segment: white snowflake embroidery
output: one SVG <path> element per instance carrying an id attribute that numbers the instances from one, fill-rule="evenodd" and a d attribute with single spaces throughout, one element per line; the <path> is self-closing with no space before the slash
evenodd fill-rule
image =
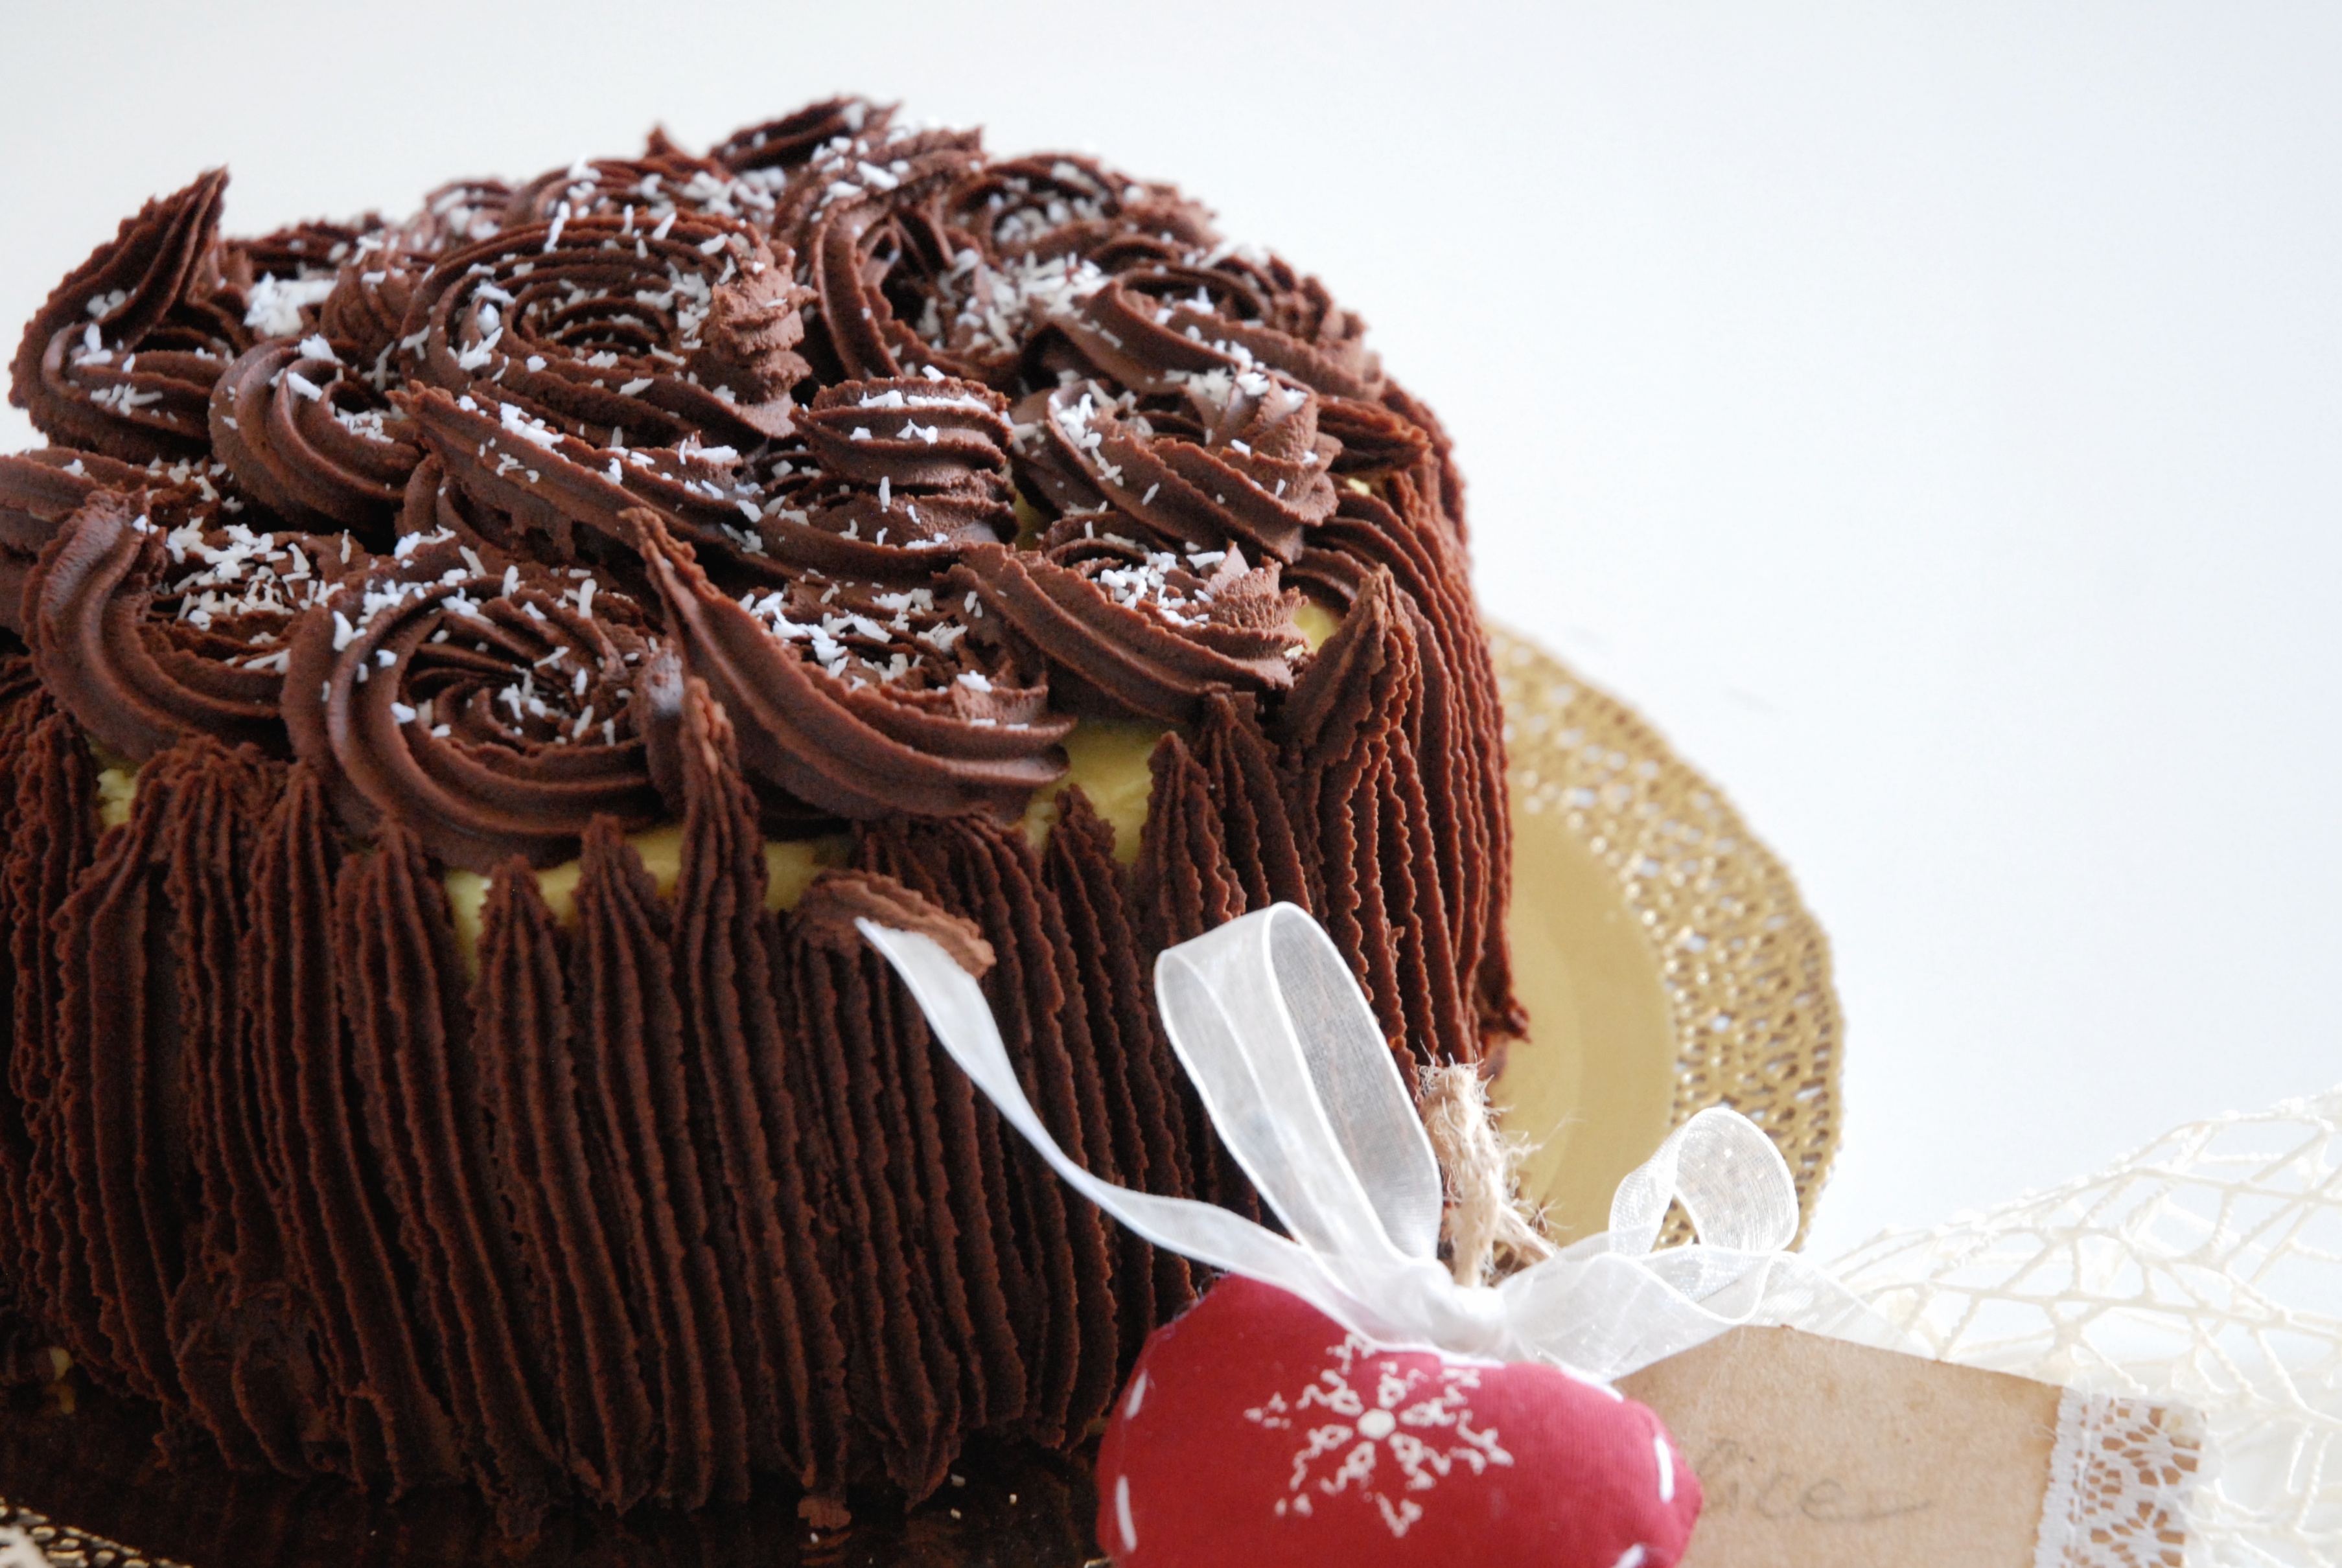
<path id="1" fill-rule="evenodd" d="M 1396 1538 L 1424 1516 L 1423 1504 L 1408 1494 L 1430 1491 L 1461 1466 L 1476 1476 L 1514 1463 L 1495 1429 L 1475 1427 L 1468 1395 L 1480 1385 L 1476 1368 L 1441 1363 L 1436 1368 L 1408 1367 L 1355 1333 L 1327 1348 L 1328 1365 L 1290 1401 L 1279 1393 L 1244 1414 L 1264 1429 L 1300 1433 L 1286 1494 L 1275 1503 L 1276 1515 L 1312 1516 L 1317 1500 L 1354 1491 L 1375 1504 Z"/>

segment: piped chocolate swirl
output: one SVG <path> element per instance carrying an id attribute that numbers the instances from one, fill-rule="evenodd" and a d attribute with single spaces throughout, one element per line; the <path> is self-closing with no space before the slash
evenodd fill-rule
<path id="1" fill-rule="evenodd" d="M 981 385 L 937 376 L 844 382 L 820 392 L 799 421 L 805 454 L 782 455 L 767 471 L 776 495 L 765 504 L 759 529 L 771 556 L 793 568 L 836 578 L 924 584 L 948 568 L 965 544 L 1011 541 L 1019 528 L 1008 474 L 1010 430 L 1005 400 Z"/>
<path id="2" fill-rule="evenodd" d="M 189 490 L 95 490 L 46 545 L 24 585 L 27 641 L 47 689 L 111 752 L 141 764 L 187 737 L 202 734 L 283 754 L 286 745 L 279 700 L 288 660 L 287 633 L 295 618 L 326 595 L 342 572 L 364 565 L 368 556 L 347 537 L 265 533 L 229 522 Z"/>
<path id="3" fill-rule="evenodd" d="M 1039 650 L 1077 707 L 1103 714 L 1179 723 L 1192 719 L 1204 694 L 1215 688 L 1272 692 L 1289 687 L 1305 644 L 1292 618 L 1300 596 L 1279 589 L 1276 563 L 1254 569 L 1237 546 L 1178 555 L 1121 535 L 1092 533 L 1086 520 L 1083 533 L 1041 554 L 975 546 L 949 576 Z"/>
<path id="4" fill-rule="evenodd" d="M 800 582 L 738 603 L 717 591 L 684 551 L 646 514 L 641 517 L 648 564 L 688 669 L 706 681 L 740 728 L 742 764 L 755 779 L 791 800 L 839 817 L 873 818 L 906 811 L 918 815 L 1012 814 L 1065 771 L 1059 745 L 1073 721 L 1049 713 L 1046 682 L 1019 667 L 1015 654 L 974 642 L 963 611 L 931 588 L 852 592 Z"/>
<path id="5" fill-rule="evenodd" d="M 606 814 L 629 829 L 650 825 L 663 816 L 633 695 L 643 662 L 658 645 L 639 608 L 583 569 L 507 566 L 500 578 L 475 574 L 451 537 L 427 542 L 379 568 L 357 575 L 305 614 L 287 637 L 285 714 L 296 751 L 324 775 L 345 821 L 361 832 L 400 822 L 446 864 L 485 872 L 511 855 L 543 865 L 572 857 L 590 822 Z"/>
<path id="6" fill-rule="evenodd" d="M 1026 478 L 1060 513 L 1088 520 L 1107 512 L 1166 545 L 1205 550 L 1239 540 L 1256 553 L 1289 562 L 1299 558 L 1306 530 L 1330 516 L 1336 503 L 1328 466 L 1342 448 L 1318 432 L 1317 398 L 1304 386 L 1250 369 L 1177 374 L 1173 396 L 1144 402 L 1134 393 L 1114 394 L 1096 383 L 1074 383 L 1026 400 L 1018 410 L 1031 421 L 1019 426 L 1018 449 Z"/>
<path id="7" fill-rule="evenodd" d="M 27 325 L 11 367 L 11 398 L 52 441 L 131 461 L 201 453 L 205 445 L 209 391 L 227 365 L 250 341 L 222 275 L 218 228 L 227 175 L 213 169 L 176 194 L 149 203 L 60 285 Z"/>
<path id="8" fill-rule="evenodd" d="M 579 160 L 565 168 L 547 172 L 513 190 L 501 213 L 501 226 L 513 227 L 565 217 L 636 215 L 652 225 L 677 212 L 768 225 L 776 204 L 772 191 L 759 182 L 742 179 L 717 158 L 690 155 L 660 131 L 655 131 L 645 152 L 638 158 Z"/>
<path id="9" fill-rule="evenodd" d="M 1502 719 L 1467 582 L 1461 483 L 1438 422 L 1382 370 L 1357 317 L 1286 261 L 1231 242 L 1179 191 L 1069 154 L 993 158 L 979 137 L 843 96 L 744 129 L 701 154 L 657 132 L 638 154 L 443 185 L 406 216 L 311 219 L 248 239 L 224 231 L 224 173 L 146 205 L 41 305 L 13 362 L 11 394 L 55 444 L 0 465 L 0 1303 L 104 1385 L 163 1405 L 174 1445 L 209 1442 L 234 1466 L 339 1475 L 386 1493 L 463 1481 L 515 1533 L 566 1502 L 694 1507 L 782 1478 L 826 1533 L 869 1483 L 923 1496 L 976 1437 L 1076 1445 L 1148 1333 L 1192 1297 L 1187 1266 L 1097 1224 L 934 1048 L 916 1005 L 853 932 L 857 913 L 946 935 L 985 985 L 1036 1104 L 1061 1144 L 1109 1180 L 1258 1211 L 1183 1078 L 1149 994 L 1160 949 L 1278 899 L 1326 923 L 1406 1063 L 1476 1060 L 1522 1023 L 1509 990 Z"/>
<path id="10" fill-rule="evenodd" d="M 791 386 L 806 373 L 794 347 L 802 335 L 799 293 L 760 235 L 740 224 L 674 210 L 656 218 L 627 211 L 618 217 L 598 215 L 524 225 L 441 259 L 415 290 L 404 327 L 417 379 L 458 394 L 477 390 L 570 435 L 605 445 L 671 446 L 687 435 L 746 444 L 788 432 Z"/>
<path id="11" fill-rule="evenodd" d="M 386 545 L 386 525 L 400 504 L 406 481 L 422 456 L 413 424 L 344 360 L 322 334 L 302 338 L 272 338 L 255 345 L 229 365 L 212 393 L 208 416 L 214 446 L 245 490 L 283 520 L 305 528 L 347 529 Z"/>

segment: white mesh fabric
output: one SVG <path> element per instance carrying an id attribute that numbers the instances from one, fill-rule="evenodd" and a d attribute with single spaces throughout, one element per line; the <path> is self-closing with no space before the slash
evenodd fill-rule
<path id="1" fill-rule="evenodd" d="M 2186 1558 L 2190 1566 L 2342 1564 L 2342 1088 L 2324 1095 L 2179 1127 L 2097 1175 L 1922 1233 L 1887 1233 L 1841 1259 L 1828 1271 L 1933 1355 L 2135 1401 L 2185 1403 L 2205 1417 L 2207 1472 L 2195 1487 Z"/>

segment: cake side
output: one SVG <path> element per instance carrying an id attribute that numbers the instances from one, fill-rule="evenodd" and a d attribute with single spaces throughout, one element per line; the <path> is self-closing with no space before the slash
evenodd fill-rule
<path id="1" fill-rule="evenodd" d="M 104 1387 L 160 1404 L 168 1441 L 290 1474 L 335 1473 L 383 1491 L 473 1482 L 517 1528 L 564 1499 L 693 1507 L 780 1474 L 823 1499 L 875 1478 L 924 1496 L 975 1433 L 1077 1443 L 1147 1333 L 1193 1296 L 1186 1264 L 1101 1226 L 929 1047 L 916 1008 L 826 914 L 850 884 L 964 924 L 1033 1100 L 1062 1144 L 1106 1180 L 1258 1210 L 1177 1072 L 1148 994 L 1156 953 L 1278 898 L 1309 907 L 1355 968 L 1405 1066 L 1476 1060 L 1520 1026 L 1503 945 L 1508 856 L 1500 714 L 1467 580 L 1461 487 L 1436 420 L 1381 372 L 1356 317 L 1279 259 L 1222 241 L 1195 203 L 1076 157 L 987 158 L 973 133 L 912 129 L 885 107 L 837 99 L 688 155 L 657 136 L 641 157 L 442 188 L 412 217 L 222 237 L 223 173 L 149 204 L 56 290 L 25 330 L 10 388 L 54 445 L 0 461 L 1 1201 L 7 1308 Z"/>

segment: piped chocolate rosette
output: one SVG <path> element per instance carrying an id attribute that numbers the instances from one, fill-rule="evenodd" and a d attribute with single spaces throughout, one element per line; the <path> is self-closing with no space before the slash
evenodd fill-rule
<path id="1" fill-rule="evenodd" d="M 365 567 L 368 556 L 348 537 L 261 532 L 224 518 L 216 503 L 192 487 L 146 489 L 95 489 L 45 546 L 24 587 L 25 634 L 35 668 L 58 703 L 113 754 L 142 764 L 182 740 L 200 735 L 283 754 L 287 749 L 278 703 L 287 664 L 286 636 L 294 619 L 329 593 L 341 574 Z"/>
<path id="2" fill-rule="evenodd" d="M 746 445 L 788 433 L 792 387 L 807 371 L 794 348 L 802 335 L 801 295 L 760 235 L 742 225 L 673 210 L 654 221 L 603 215 L 522 225 L 439 260 L 415 293 L 406 323 L 415 378 L 455 394 L 476 392 L 520 407 L 534 418 L 596 444 L 663 446 L 696 434 L 709 442 Z"/>
<path id="3" fill-rule="evenodd" d="M 202 454 L 207 445 L 207 406 L 213 384 L 251 340 L 221 272 L 219 223 L 226 171 L 214 169 L 177 193 L 150 202 L 61 284 L 28 324 L 11 367 L 11 398 L 53 442 L 133 462 Z"/>
<path id="4" fill-rule="evenodd" d="M 776 219 L 799 256 L 816 296 L 816 342 L 842 376 L 886 378 L 926 367 L 1010 390 L 1046 340 L 1040 329 L 1107 280 L 1109 269 L 1203 250 L 1213 238 L 1206 213 L 1168 187 L 1134 182 L 1087 159 L 1060 156 L 997 163 L 968 158 L 966 139 L 901 129 L 888 118 L 818 145 L 785 189 Z"/>
<path id="5" fill-rule="evenodd" d="M 489 240 L 502 225 L 512 199 L 511 187 L 495 179 L 458 179 L 439 186 L 426 195 L 419 210 L 396 227 L 394 236 L 395 247 L 433 258 Z"/>
<path id="6" fill-rule="evenodd" d="M 1130 268 L 1063 314 L 1058 325 L 1096 368 L 1127 385 L 1160 391 L 1166 372 L 1247 368 L 1255 364 L 1278 371 L 1330 396 L 1368 398 L 1378 394 L 1383 382 L 1378 361 L 1365 346 L 1363 322 L 1335 304 L 1318 279 L 1301 276 L 1278 257 L 1224 245 L 1181 259 Z"/>
<path id="7" fill-rule="evenodd" d="M 969 551 L 948 582 L 973 594 L 1046 656 L 1062 699 L 1080 712 L 1176 724 L 1194 720 L 1205 695 L 1215 689 L 1266 693 L 1288 688 L 1306 644 L 1293 618 L 1301 595 L 1279 589 L 1277 563 L 1251 566 L 1239 545 L 1179 555 L 1112 532 L 1098 532 L 1034 554 L 983 545 Z"/>
<path id="8" fill-rule="evenodd" d="M 379 230 L 360 236 L 335 276 L 333 286 L 318 306 L 317 329 L 345 364 L 351 365 L 377 392 L 386 391 L 392 376 L 391 356 L 395 350 L 414 294 L 432 265 L 431 255 L 406 246 L 401 235 Z"/>
<path id="9" fill-rule="evenodd" d="M 555 219 L 633 214 L 653 226 L 670 214 L 678 212 L 767 226 L 776 205 L 774 191 L 763 183 L 741 178 L 717 158 L 691 155 L 656 130 L 644 154 L 634 159 L 580 159 L 566 167 L 545 173 L 513 191 L 501 215 L 501 226 L 511 227 Z"/>
<path id="10" fill-rule="evenodd" d="M 970 634 L 978 607 L 924 586 L 897 588 L 807 578 L 737 600 L 721 593 L 650 514 L 637 513 L 646 556 L 687 671 L 706 683 L 739 728 L 742 764 L 756 783 L 783 797 L 776 814 L 787 818 L 792 802 L 836 817 L 867 819 L 905 812 L 929 817 L 980 813 L 1011 817 L 1066 771 L 1060 744 L 1074 725 L 1070 718 L 1050 713 L 1048 684 L 1021 664 L 1018 650 Z"/>
<path id="11" fill-rule="evenodd" d="M 1018 259 L 1072 255 L 1112 273 L 1139 257 L 1174 256 L 1210 248 L 1218 240 L 1206 210 L 1168 185 L 1137 181 L 1089 157 L 1058 155 L 992 161 L 956 185 L 946 199 L 946 215 L 953 232 L 971 241 L 981 257 L 996 268 Z"/>
<path id="12" fill-rule="evenodd" d="M 23 604 L 23 584 L 40 554 L 59 529 L 97 489 L 110 487 L 135 491 L 170 483 L 147 467 L 70 448 L 50 447 L 0 457 L 0 628 L 22 635 L 26 624 Z"/>
<path id="13" fill-rule="evenodd" d="M 796 570 L 846 579 L 918 584 L 949 568 L 965 544 L 1011 541 L 1018 531 L 1009 473 L 1010 428 L 1006 400 L 981 385 L 931 375 L 841 383 L 821 391 L 798 422 L 802 452 L 780 454 L 766 472 L 773 494 L 760 525 L 771 554 Z"/>
<path id="14" fill-rule="evenodd" d="M 1179 192 L 1072 155 L 991 159 L 975 133 L 914 126 L 890 107 L 839 97 L 743 130 L 700 155 L 657 134 L 638 155 L 440 187 L 411 215 L 221 236 L 222 174 L 147 205 L 43 305 L 15 356 L 11 394 L 55 444 L 0 462 L 0 924 L 17 1019 L 0 1135 L 0 1291 L 106 1387 L 157 1401 L 241 1465 L 340 1473 L 385 1492 L 469 1481 L 520 1531 L 565 1499 L 697 1505 L 786 1475 L 826 1522 L 866 1482 L 924 1497 L 976 1433 L 1076 1446 L 1152 1328 L 1192 1297 L 1186 1265 L 1102 1231 L 934 1052 L 907 998 L 852 932 L 856 911 L 963 938 L 1052 1134 L 1101 1177 L 1258 1212 L 1184 1081 L 1146 991 L 1156 953 L 1279 898 L 1309 906 L 1357 973 L 1404 1067 L 1480 1060 L 1518 1025 L 1503 934 L 1508 860 L 1501 717 L 1466 569 L 1461 488 L 1436 420 L 1382 371 L 1357 318 L 1282 259 L 1227 243 Z"/>
<path id="15" fill-rule="evenodd" d="M 1336 504 L 1328 467 L 1340 444 L 1318 434 L 1316 396 L 1306 387 L 1260 370 L 1215 370 L 1178 375 L 1173 397 L 1147 400 L 1134 391 L 1116 394 L 1096 383 L 1074 383 L 1032 397 L 1019 406 L 1018 451 L 1030 486 L 1066 519 L 1087 521 L 1109 512 L 1165 544 L 1193 552 L 1241 541 L 1261 554 L 1289 562 L 1299 558 L 1306 531 L 1330 517 Z"/>
<path id="16" fill-rule="evenodd" d="M 951 186 L 983 165 L 979 140 L 973 133 L 913 129 L 886 117 L 870 119 L 861 132 L 821 143 L 782 188 L 774 216 L 775 230 L 793 252 L 814 295 L 814 354 L 842 378 L 893 378 L 934 363 L 946 374 L 989 381 L 977 365 L 939 358 L 932 342 L 916 330 L 923 324 L 934 334 L 937 283 L 956 264 L 955 249 L 940 221 L 941 204 Z M 1013 354 L 1014 345 L 994 345 Z"/>
<path id="17" fill-rule="evenodd" d="M 312 219 L 252 240 L 229 240 L 224 245 L 225 269 L 230 285 L 244 299 L 243 325 L 257 337 L 299 337 L 317 329 L 322 305 L 334 290 L 344 265 L 363 252 L 387 244 L 380 217 L 371 215 L 349 224 Z"/>
<path id="18" fill-rule="evenodd" d="M 308 529 L 351 529 L 378 548 L 388 545 L 388 524 L 400 507 L 407 481 L 422 456 L 414 425 L 322 335 L 314 333 L 305 338 L 271 337 L 235 359 L 212 394 L 209 416 L 214 446 L 245 491 L 285 522 Z"/>
<path id="19" fill-rule="evenodd" d="M 356 831 L 371 831 L 386 819 L 408 824 L 447 864 L 485 873 L 515 854 L 541 866 L 574 857 L 587 825 L 605 815 L 631 831 L 663 818 L 633 697 L 644 664 L 660 646 L 639 607 L 585 569 L 508 566 L 500 577 L 475 574 L 452 536 L 405 536 L 399 555 L 349 581 L 306 614 L 289 636 L 285 715 L 297 753 L 328 780 L 334 802 Z"/>
<path id="20" fill-rule="evenodd" d="M 434 454 L 416 473 L 444 479 L 463 495 L 455 504 L 466 514 L 458 532 L 475 535 L 500 551 L 566 563 L 598 563 L 630 579 L 638 575 L 632 554 L 636 533 L 622 519 L 630 508 L 654 510 L 729 581 L 762 581 L 772 575 L 763 523 L 770 498 L 757 476 L 743 472 L 742 454 L 729 445 L 705 445 L 690 434 L 676 446 L 654 448 L 603 445 L 565 434 L 513 404 L 426 387 L 394 394 L 393 402 L 422 430 Z M 412 481 L 406 510 L 417 511 Z"/>
<path id="21" fill-rule="evenodd" d="M 709 156 L 736 174 L 776 192 L 821 149 L 835 143 L 851 144 L 855 138 L 884 130 L 898 111 L 898 105 L 880 105 L 855 94 L 816 102 L 778 118 L 740 129 L 711 149 Z"/>
<path id="22" fill-rule="evenodd" d="M 1263 375 L 1312 392 L 1315 427 L 1334 441 L 1331 472 L 1368 476 L 1413 467 L 1446 441 L 1423 409 L 1383 375 L 1378 360 L 1366 346 L 1364 323 L 1334 302 L 1319 279 L 1299 275 L 1283 259 L 1241 248 L 1216 245 L 1175 257 L 1146 257 L 1094 288 L 1070 295 L 1052 315 L 1052 324 L 1084 370 L 1148 396 L 1175 393 L 1199 378 L 1229 377 L 1248 385 Z"/>
<path id="23" fill-rule="evenodd" d="M 758 235 L 742 225 L 670 212 L 654 222 L 603 215 L 524 226 L 442 260 L 415 289 L 403 340 L 415 384 L 391 400 L 425 429 L 450 477 L 517 529 L 515 548 L 566 561 L 609 554 L 607 541 L 624 542 L 616 514 L 638 504 L 659 512 L 689 540 L 718 554 L 756 555 L 762 491 L 738 484 L 731 467 L 744 453 L 791 431 L 791 387 L 806 372 L 793 347 L 802 335 L 801 295 Z M 579 540 L 580 523 L 606 543 Z"/>

